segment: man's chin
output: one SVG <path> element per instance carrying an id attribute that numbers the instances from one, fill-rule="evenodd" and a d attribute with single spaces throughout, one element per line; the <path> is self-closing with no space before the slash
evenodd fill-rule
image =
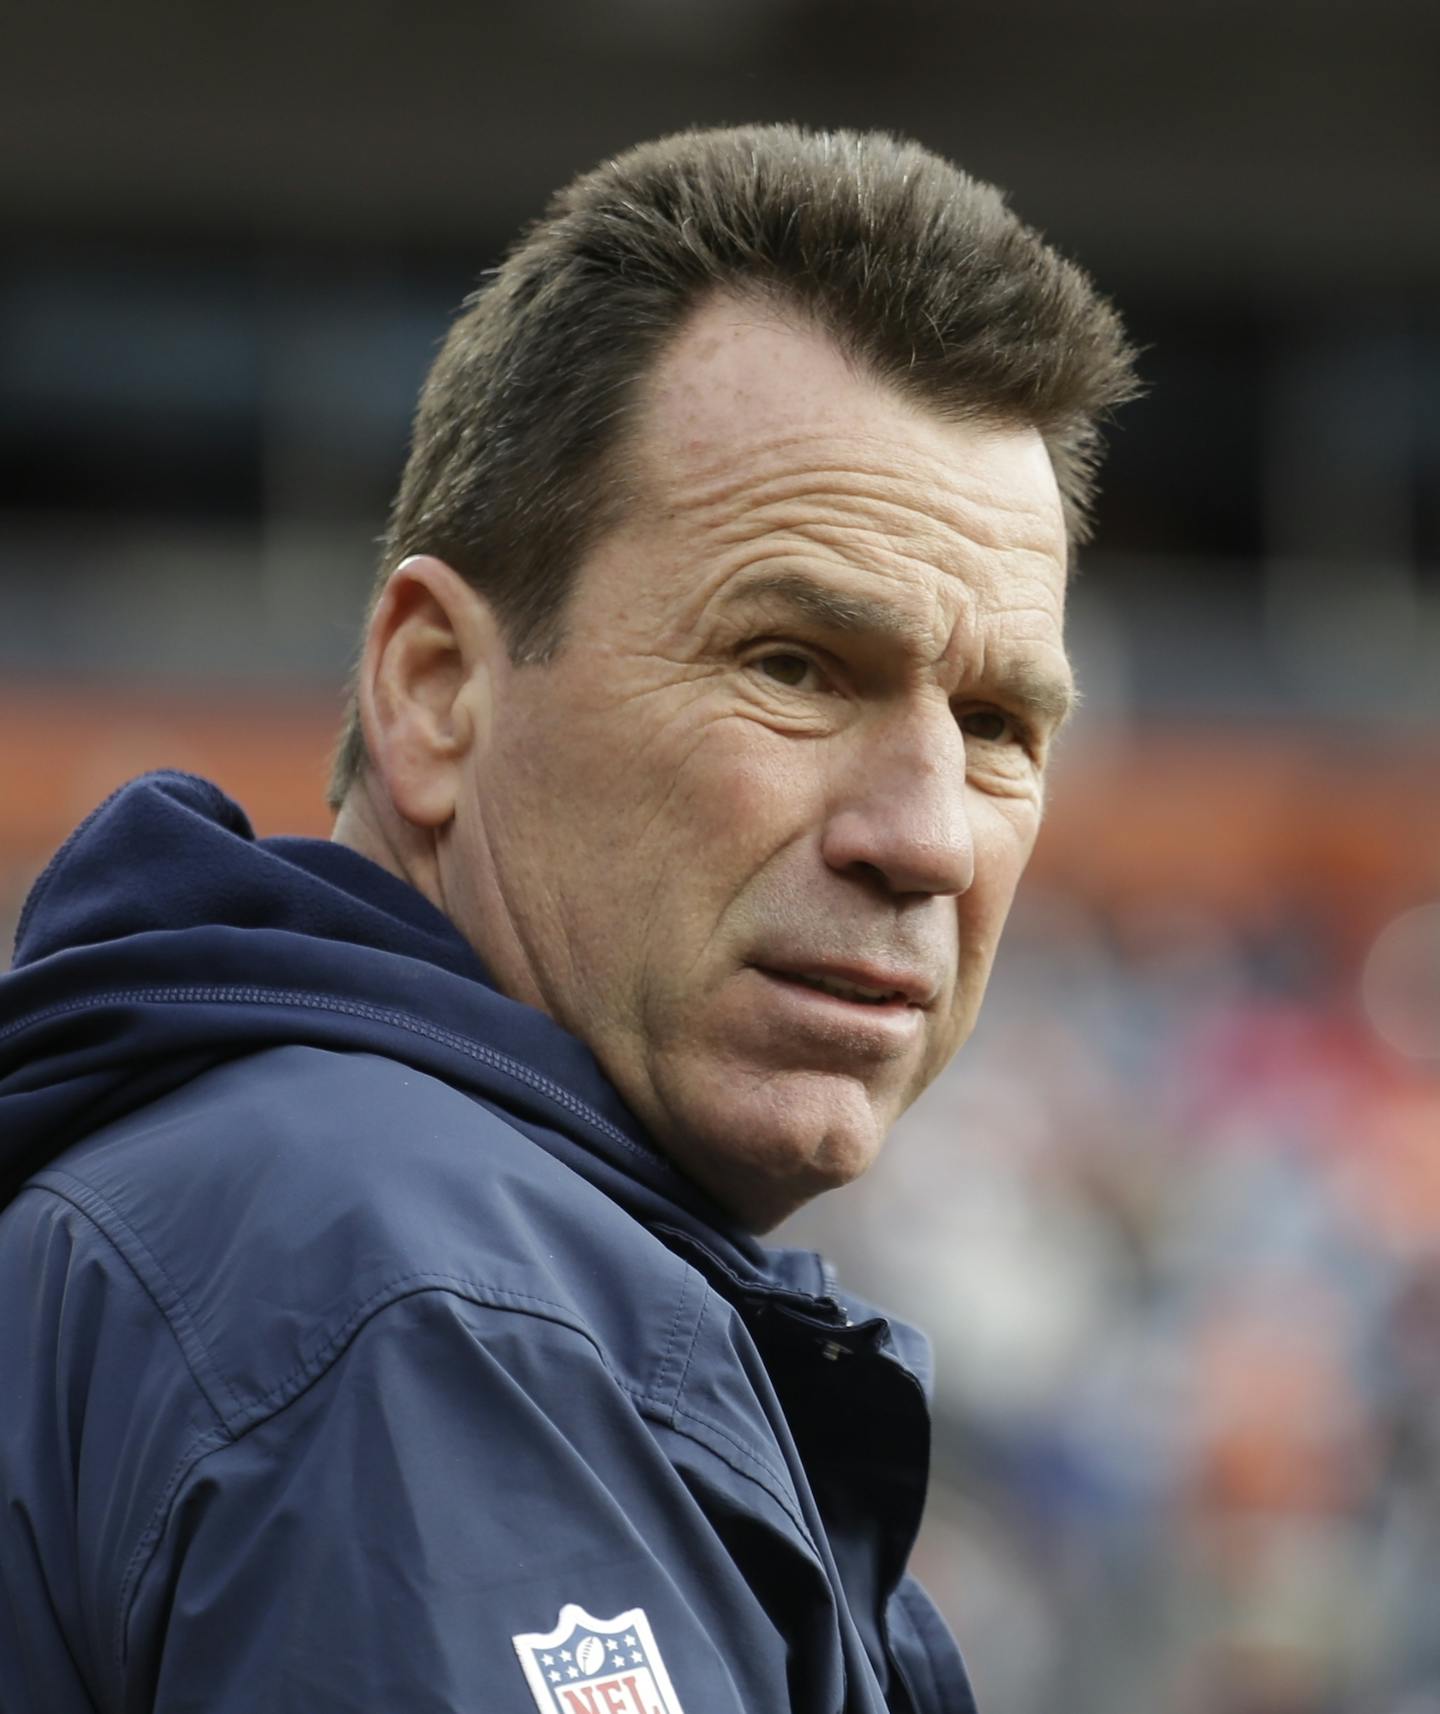
<path id="1" fill-rule="evenodd" d="M 820 1072 L 772 1072 L 728 1076 L 714 1089 L 690 1088 L 682 1098 L 665 1103 L 667 1121 L 654 1140 L 716 1201 L 751 1231 L 765 1232 L 819 1194 L 853 1181 L 871 1165 L 881 1148 L 889 1122 L 876 1113 L 872 1096 L 856 1079 Z"/>

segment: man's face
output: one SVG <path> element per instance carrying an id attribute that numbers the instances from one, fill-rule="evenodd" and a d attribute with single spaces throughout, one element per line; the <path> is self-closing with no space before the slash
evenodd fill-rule
<path id="1" fill-rule="evenodd" d="M 818 1191 L 851 1179 L 873 1160 L 891 1123 L 948 1060 L 972 1029 L 1010 902 L 1039 828 L 1045 758 L 1071 689 L 1062 635 L 1065 537 L 1053 471 L 1036 432 L 949 424 L 852 371 L 830 342 L 765 310 L 722 299 L 696 313 L 652 375 L 637 448 L 640 499 L 579 567 L 562 647 L 548 664 L 502 668 L 493 690 L 493 722 L 441 850 L 447 904 L 509 994 L 537 1005 L 585 1041 L 656 1141 L 724 1206 L 762 1230 Z"/>

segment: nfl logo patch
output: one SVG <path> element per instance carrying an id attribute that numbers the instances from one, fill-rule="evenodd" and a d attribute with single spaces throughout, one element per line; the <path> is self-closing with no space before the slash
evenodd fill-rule
<path id="1" fill-rule="evenodd" d="M 608 1620 L 597 1619 L 575 1604 L 564 1605 L 555 1628 L 549 1632 L 514 1635 L 512 1641 L 537 1708 L 544 1714 L 683 1714 L 643 1609 L 635 1608 Z"/>

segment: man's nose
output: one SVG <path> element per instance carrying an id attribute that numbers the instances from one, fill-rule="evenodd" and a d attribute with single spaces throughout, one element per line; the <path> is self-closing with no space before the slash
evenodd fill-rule
<path id="1" fill-rule="evenodd" d="M 823 856 L 832 870 L 868 876 L 896 895 L 958 895 L 967 891 L 974 881 L 975 858 L 967 792 L 964 737 L 947 709 L 942 718 L 910 722 L 849 754 L 841 777 L 833 781 L 831 806 L 823 836 Z"/>

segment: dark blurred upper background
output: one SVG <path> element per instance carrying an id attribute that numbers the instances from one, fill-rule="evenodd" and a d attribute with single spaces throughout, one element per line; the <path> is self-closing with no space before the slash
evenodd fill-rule
<path id="1" fill-rule="evenodd" d="M 322 0 L 66 5 L 12 8 L 0 36 L 0 665 L 7 673 L 315 683 L 342 671 L 418 380 L 450 312 L 519 227 L 572 172 L 635 140 L 685 125 L 776 118 L 904 130 L 1010 191 L 1020 212 L 1096 273 L 1146 345 L 1150 398 L 1126 413 L 1110 459 L 1099 537 L 1083 586 L 1109 648 L 1091 695 L 1151 712 L 1414 722 L 1440 716 L 1440 16 L 1435 0 L 1019 0 L 541 0 L 521 7 Z"/>
<path id="2" fill-rule="evenodd" d="M 263 830 L 321 831 L 324 764 L 416 389 L 452 311 L 557 185 L 613 150 L 684 125 L 780 119 L 904 131 L 1008 189 L 1018 210 L 1099 277 L 1143 345 L 1148 396 L 1122 414 L 1073 603 L 1073 645 L 1088 701 L 1061 761 L 1050 822 L 978 1037 L 855 1198 L 826 1201 L 795 1234 L 838 1251 L 858 1282 L 934 1328 L 942 1362 L 935 1518 L 921 1557 L 973 1660 L 989 1714 L 1436 1714 L 1440 1697 L 1433 1586 L 1440 1538 L 1440 5 L 1431 0 L 542 0 L 524 6 L 351 0 L 55 2 L 0 19 L 0 919 L 57 840 L 112 784 L 150 765 L 195 766 L 243 798 Z"/>

